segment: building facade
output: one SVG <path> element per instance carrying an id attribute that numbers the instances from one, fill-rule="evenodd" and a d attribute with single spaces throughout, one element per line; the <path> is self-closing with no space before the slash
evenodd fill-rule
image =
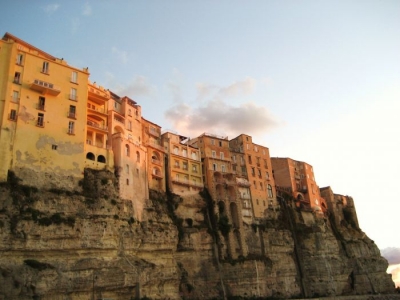
<path id="1" fill-rule="evenodd" d="M 314 210 L 321 213 L 326 211 L 327 207 L 326 201 L 322 197 L 318 186 L 315 180 L 315 177 L 312 166 L 307 163 L 287 158 L 271 158 L 272 166 L 277 189 L 290 194 L 296 199 L 296 205 L 301 208 Z"/>
<path id="2" fill-rule="evenodd" d="M 274 210 L 277 206 L 277 202 L 275 186 L 275 182 L 272 173 L 271 159 L 269 154 L 269 150 L 267 147 L 256 144 L 252 142 L 252 137 L 246 134 L 242 134 L 237 137 L 229 141 L 229 145 L 232 155 L 232 164 L 237 175 L 247 181 L 249 191 L 250 191 L 251 202 L 254 218 L 263 218 L 275 215 L 273 214 Z M 248 197 L 246 193 L 244 197 Z"/>
<path id="3" fill-rule="evenodd" d="M 173 193 L 183 196 L 197 194 L 204 188 L 201 164 L 201 158 L 199 149 L 189 144 L 189 138 L 188 138 L 169 131 L 162 134 L 162 143 L 166 151 L 166 176 L 168 189 Z"/>
<path id="4" fill-rule="evenodd" d="M 12 171 L 26 183 L 37 186 L 52 185 L 64 188 L 75 189 L 82 178 L 85 164 L 86 112 L 89 73 L 87 69 L 79 69 L 68 65 L 66 61 L 55 57 L 29 44 L 10 34 L 6 33 L 0 43 L 0 146 L 0 180 L 6 180 L 8 171 Z"/>

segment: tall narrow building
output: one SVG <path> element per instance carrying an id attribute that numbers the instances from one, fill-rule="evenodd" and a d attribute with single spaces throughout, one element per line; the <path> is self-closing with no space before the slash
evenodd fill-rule
<path id="1" fill-rule="evenodd" d="M 10 34 L 6 33 L 0 43 L 0 180 L 6 180 L 8 171 L 13 171 L 25 184 L 50 187 L 55 186 L 60 188 L 75 189 L 78 185 L 78 181 L 83 178 L 83 172 L 85 163 L 86 117 L 86 107 L 88 91 L 88 81 L 89 73 L 87 69 L 81 69 L 70 66 L 64 59 L 57 58 L 33 46 Z"/>
<path id="2" fill-rule="evenodd" d="M 238 174 L 247 181 L 250 192 L 254 217 L 258 218 L 275 217 L 274 209 L 277 207 L 277 202 L 274 179 L 272 175 L 272 168 L 270 155 L 267 147 L 256 144 L 252 142 L 252 137 L 246 134 L 242 134 L 228 142 L 232 153 L 232 161 L 237 174 Z M 247 197 L 245 193 L 245 198 Z"/>

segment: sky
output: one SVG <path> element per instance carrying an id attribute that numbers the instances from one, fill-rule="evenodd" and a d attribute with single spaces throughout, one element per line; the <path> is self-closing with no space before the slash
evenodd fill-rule
<path id="1" fill-rule="evenodd" d="M 400 160 L 396 158 L 400 151 L 400 1 L 381 0 L 343 1 L 252 0 L 246 1 L 205 0 L 95 1 L 1 0 L 0 29 L 16 36 L 56 57 L 63 58 L 74 67 L 89 67 L 91 81 L 111 90 L 122 96 L 128 96 L 141 105 L 144 117 L 168 130 L 190 137 L 206 132 L 233 138 L 242 133 L 252 135 L 253 142 L 269 147 L 271 157 L 288 157 L 312 164 L 319 187 L 330 186 L 335 193 L 352 196 L 355 202 L 361 229 L 381 248 L 400 248 L 400 239 L 397 231 L 400 227 L 400 200 L 396 190 L 400 185 Z"/>

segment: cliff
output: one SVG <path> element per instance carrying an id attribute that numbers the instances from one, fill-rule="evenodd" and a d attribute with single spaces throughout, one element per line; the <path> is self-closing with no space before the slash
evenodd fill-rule
<path id="1" fill-rule="evenodd" d="M 93 171 L 87 170 L 79 190 L 39 189 L 25 185 L 12 175 L 0 188 L 0 299 L 182 299 L 257 298 L 272 299 L 307 298 L 327 296 L 395 293 L 395 288 L 390 275 L 386 274 L 387 261 L 381 257 L 377 246 L 356 225 L 345 218 L 337 223 L 339 213 L 346 217 L 346 211 L 331 210 L 331 215 L 322 215 L 312 211 L 300 211 L 289 197 L 281 198 L 280 209 L 271 210 L 271 217 L 256 224 L 243 223 L 247 255 L 233 259 L 228 254 L 227 247 L 239 247 L 240 239 L 233 246 L 226 243 L 228 235 L 235 235 L 235 227 L 216 215 L 215 204 L 206 192 L 200 195 L 183 198 L 169 194 L 162 194 L 152 191 L 143 211 L 143 220 L 139 222 L 131 217 L 134 213 L 132 203 L 118 198 L 117 183 L 113 174 L 105 171 Z"/>

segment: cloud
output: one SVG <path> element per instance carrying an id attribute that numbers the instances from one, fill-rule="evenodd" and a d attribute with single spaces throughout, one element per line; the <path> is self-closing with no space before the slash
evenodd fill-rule
<path id="1" fill-rule="evenodd" d="M 242 81 L 238 81 L 226 87 L 220 87 L 216 85 L 201 83 L 197 83 L 196 86 L 198 94 L 198 100 L 202 100 L 212 95 L 223 98 L 239 96 L 244 95 L 248 95 L 252 93 L 256 84 L 256 80 L 249 77 Z"/>
<path id="2" fill-rule="evenodd" d="M 120 85 L 114 89 L 121 96 L 127 96 L 134 99 L 135 97 L 144 96 L 150 96 L 155 92 L 156 88 L 152 85 L 149 82 L 147 78 L 143 76 L 138 75 L 134 77 L 131 80 L 126 86 Z"/>
<path id="3" fill-rule="evenodd" d="M 60 5 L 55 3 L 53 4 L 48 4 L 48 5 L 44 7 L 44 11 L 49 14 L 51 14 L 58 10 L 60 6 Z"/>
<path id="4" fill-rule="evenodd" d="M 113 55 L 124 64 L 126 64 L 128 61 L 128 53 L 126 51 L 120 50 L 116 47 L 114 45 L 111 49 Z"/>
<path id="5" fill-rule="evenodd" d="M 400 248 L 393 247 L 389 247 L 382 250 L 381 251 L 382 256 L 386 258 L 388 261 L 389 265 L 398 264 L 400 264 Z"/>
<path id="6" fill-rule="evenodd" d="M 89 3 L 86 2 L 84 6 L 83 7 L 82 15 L 89 16 L 92 14 L 92 8 L 89 4 Z"/>

